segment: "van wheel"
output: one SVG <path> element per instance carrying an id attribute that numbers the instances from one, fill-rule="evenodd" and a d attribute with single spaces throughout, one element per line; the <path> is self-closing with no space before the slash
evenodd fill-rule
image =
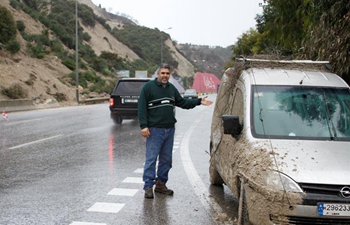
<path id="1" fill-rule="evenodd" d="M 115 124 L 121 124 L 123 120 L 120 116 L 115 116 L 113 120 Z"/>
<path id="2" fill-rule="evenodd" d="M 210 180 L 211 184 L 218 186 L 222 185 L 224 182 L 220 175 L 216 169 L 215 166 L 214 158 L 213 155 L 210 159 L 210 164 L 209 168 Z"/>
<path id="3" fill-rule="evenodd" d="M 238 214 L 238 220 L 237 224 L 240 225 L 250 225 L 249 219 L 246 202 L 246 196 L 245 191 L 244 184 L 241 180 L 240 185 L 239 199 Z"/>

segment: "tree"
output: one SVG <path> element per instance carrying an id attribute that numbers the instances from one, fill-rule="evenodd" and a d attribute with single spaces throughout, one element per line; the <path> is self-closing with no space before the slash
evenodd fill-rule
<path id="1" fill-rule="evenodd" d="M 350 21 L 350 4 L 349 0 L 329 0 L 325 1 L 313 0 L 269 0 L 267 6 L 265 6 L 262 15 L 257 15 L 255 19 L 258 35 L 255 36 L 253 31 L 249 31 L 241 36 L 233 47 L 233 55 L 242 54 L 246 55 L 250 53 L 255 54 L 261 53 L 279 55 L 288 55 L 300 59 L 323 60 L 330 61 L 333 67 L 333 71 L 344 78 L 350 84 L 350 55 L 349 51 L 350 47 L 350 31 L 349 27 Z"/>
<path id="2" fill-rule="evenodd" d="M 252 29 L 251 29 L 247 32 L 242 34 L 238 39 L 236 43 L 232 48 L 233 54 L 235 56 L 243 55 L 248 56 L 246 55 L 251 55 L 254 53 L 253 50 L 255 44 L 257 43 L 258 37 L 260 35 L 256 30 Z"/>
<path id="3" fill-rule="evenodd" d="M 270 46 L 276 46 L 279 50 L 285 54 L 291 54 L 300 48 L 302 40 L 304 33 L 302 15 L 300 12 L 303 0 L 270 0 L 268 5 L 264 9 L 263 13 L 263 17 L 255 17 L 258 24 L 258 28 L 260 32 L 263 31 L 262 33 L 270 43 Z"/>
<path id="4" fill-rule="evenodd" d="M 324 3 L 317 5 L 315 15 L 319 15 L 319 22 L 312 24 L 309 28 L 308 35 L 304 38 L 303 47 L 303 51 L 300 57 L 316 60 L 327 60 L 331 62 L 336 73 L 344 78 L 350 84 L 350 79 L 349 75 L 350 69 L 350 55 L 349 51 L 350 47 L 350 31 L 349 27 L 350 21 L 350 17 L 349 13 L 350 9 L 350 2 L 347 0 L 336 0 L 336 3 L 330 5 Z"/>
<path id="5" fill-rule="evenodd" d="M 6 44 L 8 42 L 16 37 L 16 32 L 17 30 L 15 21 L 13 16 L 11 12 L 6 8 L 2 6 L 0 6 L 0 43 Z"/>

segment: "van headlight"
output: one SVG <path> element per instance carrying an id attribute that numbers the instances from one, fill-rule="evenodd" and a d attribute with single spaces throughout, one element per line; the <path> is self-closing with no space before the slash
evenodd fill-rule
<path id="1" fill-rule="evenodd" d="M 299 185 L 293 180 L 289 177 L 282 173 L 275 171 L 271 171 L 267 173 L 265 178 L 266 186 L 269 188 L 283 191 L 284 190 L 291 192 L 303 192 Z"/>

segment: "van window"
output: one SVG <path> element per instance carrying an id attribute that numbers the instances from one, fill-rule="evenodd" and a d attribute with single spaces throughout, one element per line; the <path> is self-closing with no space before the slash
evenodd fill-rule
<path id="1" fill-rule="evenodd" d="M 258 138 L 275 138 L 298 139 L 318 139 L 345 140 L 349 141 L 350 137 L 350 94 L 349 89 L 341 88 L 325 88 L 297 86 L 253 86 L 252 91 L 252 131 L 254 136 Z"/>

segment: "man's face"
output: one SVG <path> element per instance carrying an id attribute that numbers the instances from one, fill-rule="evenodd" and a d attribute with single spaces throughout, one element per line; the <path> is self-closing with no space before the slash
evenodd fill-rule
<path id="1" fill-rule="evenodd" d="M 158 73 L 158 81 L 162 83 L 162 84 L 166 84 L 168 81 L 170 77 L 170 70 L 165 68 L 161 68 Z"/>

